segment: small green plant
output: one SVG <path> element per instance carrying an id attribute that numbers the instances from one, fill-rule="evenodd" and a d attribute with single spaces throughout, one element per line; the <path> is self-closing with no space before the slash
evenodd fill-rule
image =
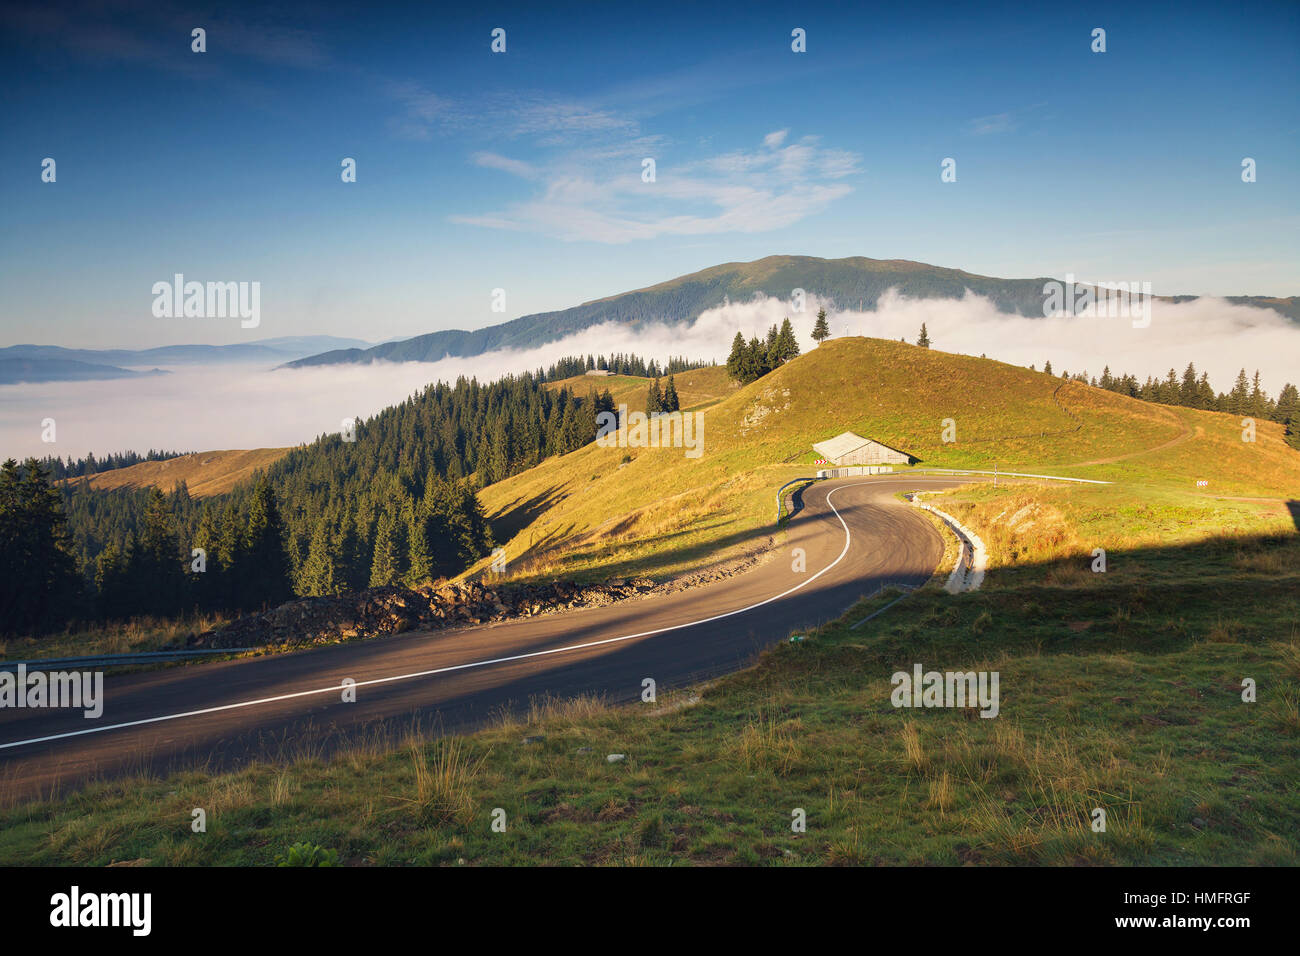
<path id="1" fill-rule="evenodd" d="M 299 842 L 290 847 L 286 856 L 278 858 L 276 862 L 277 867 L 332 867 L 337 866 L 338 850 L 328 850 L 320 846 L 305 842 Z"/>

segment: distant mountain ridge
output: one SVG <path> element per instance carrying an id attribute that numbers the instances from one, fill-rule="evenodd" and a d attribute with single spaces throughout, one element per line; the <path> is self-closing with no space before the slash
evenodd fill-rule
<path id="1" fill-rule="evenodd" d="M 380 361 L 401 362 L 432 362 L 448 357 L 467 357 L 505 348 L 525 349 L 545 344 L 607 321 L 636 328 L 649 323 L 677 324 L 691 322 L 707 309 L 760 296 L 788 299 L 795 288 L 834 302 L 841 308 L 872 308 L 880 296 L 890 289 L 913 298 L 960 298 L 967 290 L 990 299 L 1001 311 L 1028 316 L 1042 316 L 1044 284 L 1053 278 L 1002 279 L 906 260 L 881 260 L 859 257 L 832 260 L 802 256 L 771 256 L 751 262 L 729 262 L 647 287 L 560 310 L 529 315 L 478 330 L 445 330 L 366 348 L 337 349 L 287 362 L 285 368 Z M 1274 309 L 1300 324 L 1300 297 L 1231 296 L 1228 302 Z M 1169 301 L 1187 301 L 1197 296 L 1161 297 Z"/>
<path id="2" fill-rule="evenodd" d="M 136 371 L 111 365 L 56 358 L 49 359 L 14 357 L 9 357 L 0 352 L 0 385 L 11 384 L 26 384 L 132 378 L 149 375 L 165 374 L 162 370 Z"/>
<path id="3" fill-rule="evenodd" d="M 23 344 L 0 348 L 0 384 L 8 384 L 115 379 L 162 373 L 155 366 L 262 362 L 268 365 L 275 365 L 338 347 L 369 347 L 372 343 L 363 340 L 317 335 L 281 337 L 227 345 L 187 344 L 139 350 L 121 349 L 74 349 L 57 346 Z M 144 366 L 145 372 L 128 366 Z"/>

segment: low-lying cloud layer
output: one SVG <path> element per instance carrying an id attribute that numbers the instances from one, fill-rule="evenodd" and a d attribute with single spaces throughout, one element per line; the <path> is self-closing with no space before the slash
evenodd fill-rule
<path id="1" fill-rule="evenodd" d="M 1300 327 L 1274 312 L 1206 298 L 1180 304 L 1153 303 L 1151 326 L 1135 330 L 1131 320 L 1084 315 L 1049 318 L 1020 317 L 999 312 L 990 300 L 970 294 L 961 300 L 909 299 L 889 292 L 869 312 L 843 311 L 810 297 L 803 313 L 792 313 L 790 302 L 767 298 L 708 309 L 691 327 L 652 325 L 634 331 L 623 325 L 604 324 L 535 349 L 503 351 L 430 363 L 323 366 L 274 372 L 263 367 L 177 368 L 167 375 L 113 381 L 0 386 L 0 456 L 79 456 L 131 449 L 209 450 L 294 445 L 339 429 L 342 418 L 368 417 L 433 382 L 467 375 L 486 381 L 548 365 L 564 355 L 630 352 L 662 360 L 671 355 L 724 362 L 736 332 L 761 338 L 769 327 L 789 315 L 804 352 L 814 347 L 810 335 L 818 307 L 826 305 L 833 336 L 858 335 L 914 341 L 923 321 L 935 348 L 1039 367 L 1049 359 L 1055 371 L 1119 372 L 1163 376 L 1172 366 L 1180 376 L 1189 360 L 1208 373 L 1215 390 L 1227 391 L 1240 368 L 1260 369 L 1263 387 L 1275 397 L 1285 381 L 1299 382 Z M 56 443 L 42 443 L 42 420 L 55 419 Z"/>

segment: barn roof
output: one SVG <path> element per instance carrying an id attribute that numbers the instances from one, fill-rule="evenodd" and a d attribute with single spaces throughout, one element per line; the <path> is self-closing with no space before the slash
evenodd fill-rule
<path id="1" fill-rule="evenodd" d="M 869 444 L 875 444 L 901 454 L 908 454 L 898 449 L 893 448 L 875 440 L 860 436 L 850 431 L 846 431 L 835 437 L 818 443 L 814 443 L 813 448 L 819 454 L 828 459 L 836 459 L 849 454 Z"/>
<path id="2" fill-rule="evenodd" d="M 864 438 L 850 431 L 847 431 L 835 437 L 812 445 L 814 450 L 828 459 L 835 459 L 848 454 L 870 443 L 870 439 Z"/>

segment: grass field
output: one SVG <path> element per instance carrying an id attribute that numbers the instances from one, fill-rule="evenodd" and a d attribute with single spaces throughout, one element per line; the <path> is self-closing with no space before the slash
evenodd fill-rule
<path id="1" fill-rule="evenodd" d="M 224 774 L 191 771 L 165 779 L 96 784 L 77 794 L 0 811 L 0 861 L 42 863 L 269 864 L 301 839 L 337 850 L 346 864 L 1028 864 L 1297 864 L 1300 849 L 1300 535 L 1263 518 L 1255 533 L 1177 544 L 1115 534 L 1106 574 L 1093 574 L 1088 554 L 1028 549 L 1015 561 L 997 560 L 981 592 L 952 597 L 932 583 L 855 632 L 843 622 L 765 654 L 758 666 L 710 685 L 626 709 L 584 699 L 534 707 L 528 716 L 470 736 L 432 742 L 367 740 L 326 763 L 306 743 L 283 759 Z M 889 674 L 918 663 L 941 670 L 997 670 L 1001 678 L 1000 715 L 982 720 L 973 709 L 894 709 Z M 1058 508 L 1064 540 L 1084 539 L 1087 521 L 1108 522 L 1083 499 L 1064 507 L 1050 487 L 963 488 L 944 499 L 991 542 L 1007 508 Z M 209 811 L 206 835 L 188 829 L 194 806 Z M 893 598 L 885 593 L 844 618 L 850 622 Z M 1246 676 L 1258 683 L 1258 703 L 1240 698 Z M 1107 832 L 1092 832 L 1095 808 L 1107 811 Z M 497 807 L 507 814 L 504 834 L 489 827 Z M 807 832 L 792 832 L 792 813 L 805 811 Z"/>

